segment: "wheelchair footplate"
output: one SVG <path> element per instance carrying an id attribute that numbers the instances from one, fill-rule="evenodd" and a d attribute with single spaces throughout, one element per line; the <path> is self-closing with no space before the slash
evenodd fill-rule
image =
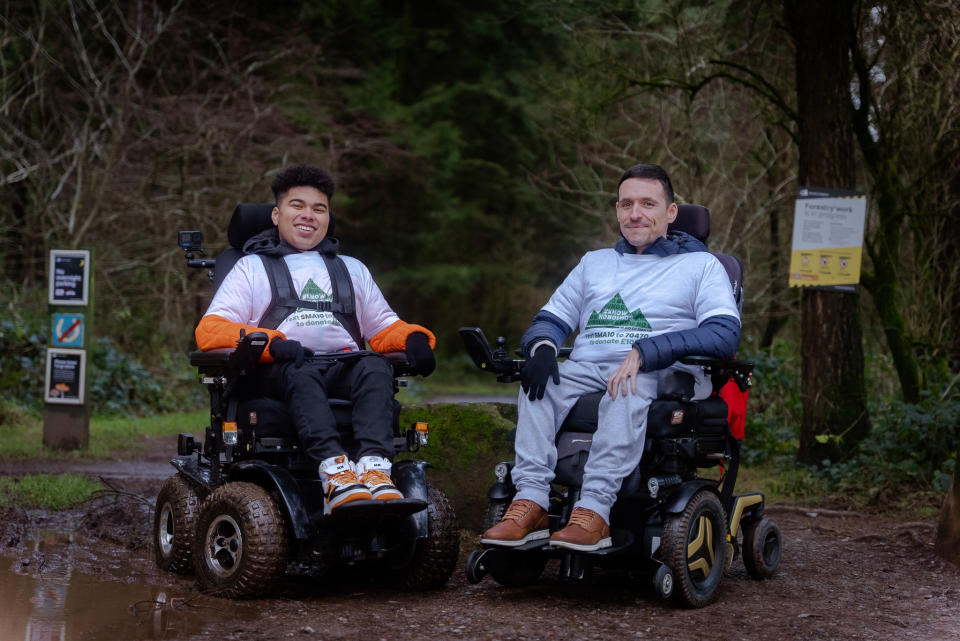
<path id="1" fill-rule="evenodd" d="M 611 531 L 611 535 L 612 543 L 611 547 L 604 548 L 592 551 L 581 551 L 559 548 L 554 548 L 566 552 L 571 552 L 593 556 L 604 556 L 616 554 L 634 546 L 635 538 L 631 532 L 627 530 L 616 528 Z"/>
<path id="2" fill-rule="evenodd" d="M 618 553 L 633 547 L 635 540 L 633 534 L 627 530 L 619 529 L 614 529 L 611 534 L 613 546 L 592 551 L 579 551 L 550 545 L 550 539 L 540 539 L 528 542 L 522 545 L 514 546 L 485 543 L 481 543 L 481 549 L 485 550 L 489 549 L 500 550 L 507 552 L 527 552 L 538 551 L 558 555 L 564 553 L 571 553 L 595 556 L 604 556 Z"/>
<path id="3" fill-rule="evenodd" d="M 412 498 L 406 498 L 387 501 L 377 500 L 360 500 L 349 502 L 334 509 L 330 514 L 322 517 L 329 522 L 356 520 L 363 520 L 378 519 L 386 517 L 405 517 L 421 511 L 427 507 L 428 503 L 422 499 Z"/>
<path id="4" fill-rule="evenodd" d="M 542 551 L 547 552 L 556 549 L 549 545 L 549 538 L 530 541 L 521 545 L 509 545 L 485 543 L 480 544 L 482 550 L 490 549 L 495 550 L 500 550 L 508 552 L 519 552 Z"/>

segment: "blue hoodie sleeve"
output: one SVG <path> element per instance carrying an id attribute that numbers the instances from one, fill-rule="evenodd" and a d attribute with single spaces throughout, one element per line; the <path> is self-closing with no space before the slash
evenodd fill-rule
<path id="1" fill-rule="evenodd" d="M 528 359 L 531 355 L 529 350 L 536 343 L 543 340 L 547 340 L 553 343 L 554 347 L 558 349 L 563 345 L 567 337 L 573 332 L 572 328 L 556 315 L 542 309 L 534 318 L 533 323 L 524 334 L 521 340 L 522 351 Z"/>
<path id="2" fill-rule="evenodd" d="M 633 345 L 641 355 L 642 360 L 641 371 L 650 372 L 668 367 L 683 357 L 691 355 L 699 355 L 722 359 L 732 359 L 736 353 L 740 337 L 740 323 L 736 317 L 724 315 L 719 315 L 706 318 L 697 328 L 666 333 L 636 341 Z"/>

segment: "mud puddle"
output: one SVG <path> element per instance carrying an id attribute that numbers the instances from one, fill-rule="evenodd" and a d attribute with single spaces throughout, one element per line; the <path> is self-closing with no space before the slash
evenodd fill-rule
<path id="1" fill-rule="evenodd" d="M 226 602 L 201 595 L 187 588 L 152 581 L 150 574 L 133 563 L 109 554 L 100 556 L 75 544 L 74 535 L 44 529 L 30 534 L 15 557 L 0 556 L 0 641 L 103 641 L 183 638 L 199 634 L 213 622 L 253 620 L 256 615 L 252 610 L 239 604 Z M 95 573 L 88 572 L 91 567 L 97 568 Z"/>

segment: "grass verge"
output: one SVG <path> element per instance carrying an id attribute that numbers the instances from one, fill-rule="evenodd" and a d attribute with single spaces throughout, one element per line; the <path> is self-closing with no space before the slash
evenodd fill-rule
<path id="1" fill-rule="evenodd" d="M 9 477 L 0 477 L 0 507 L 14 506 L 18 507 L 57 510 L 69 509 L 92 497 L 94 492 L 102 488 L 102 483 L 84 476 L 68 474 L 60 475 L 36 474 L 17 478 Z"/>
<path id="2" fill-rule="evenodd" d="M 42 444 L 43 424 L 40 418 L 24 418 L 14 423 L 0 425 L 0 452 L 4 458 L 40 458 L 89 459 L 112 458 L 141 451 L 145 446 L 143 436 L 161 436 L 187 432 L 198 433 L 208 421 L 208 412 L 186 412 L 134 418 L 126 417 L 92 417 L 90 423 L 89 446 L 87 450 L 65 451 L 47 448 Z"/>

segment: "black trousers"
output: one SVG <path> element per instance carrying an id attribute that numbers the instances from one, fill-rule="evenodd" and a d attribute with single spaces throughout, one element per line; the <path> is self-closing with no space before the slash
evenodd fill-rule
<path id="1" fill-rule="evenodd" d="M 291 362 L 275 363 L 262 381 L 267 395 L 285 402 L 305 452 L 317 462 L 345 453 L 333 413 L 327 401 L 330 397 L 349 400 L 353 402 L 352 416 L 353 437 L 358 447 L 356 458 L 371 455 L 382 456 L 392 460 L 394 454 L 393 433 L 393 368 L 384 357 L 373 354 L 333 361 L 312 360 L 298 367 Z"/>

